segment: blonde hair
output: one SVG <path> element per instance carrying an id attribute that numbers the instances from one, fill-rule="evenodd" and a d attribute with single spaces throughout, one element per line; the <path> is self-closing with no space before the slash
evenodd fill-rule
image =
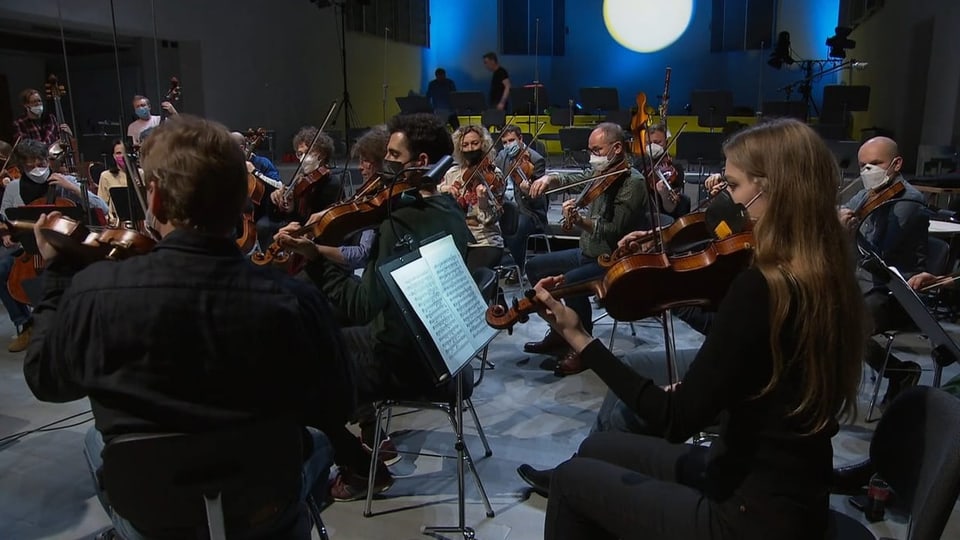
<path id="1" fill-rule="evenodd" d="M 483 155 L 487 155 L 493 146 L 493 140 L 488 130 L 482 126 L 477 124 L 467 124 L 458 128 L 452 135 L 454 161 L 459 164 L 464 165 L 464 158 L 461 144 L 464 137 L 469 133 L 477 133 L 481 139 L 481 148 Z"/>
<path id="2" fill-rule="evenodd" d="M 156 128 L 141 148 L 144 182 L 155 182 L 161 204 L 158 218 L 179 227 L 191 228 L 215 234 L 227 233 L 235 227 L 247 199 L 247 172 L 243 153 L 224 126 L 215 122 L 180 113 L 170 118 Z"/>
<path id="3" fill-rule="evenodd" d="M 857 391 L 860 379 L 862 356 L 869 330 L 863 300 L 855 279 L 850 242 L 838 219 L 836 207 L 838 169 L 833 156 L 824 142 L 809 126 L 792 119 L 777 119 L 734 134 L 723 146 L 727 161 L 742 169 L 751 180 L 758 182 L 766 201 L 766 209 L 755 225 L 755 264 L 762 273 L 770 289 L 770 343 L 773 354 L 772 377 L 760 395 L 772 392 L 787 372 L 801 377 L 799 401 L 789 413 L 800 418 L 812 433 L 828 427 L 839 415 L 849 418 L 855 416 Z M 792 336 L 792 343 L 784 350 L 784 333 Z M 789 320 L 793 328 L 785 328 Z"/>

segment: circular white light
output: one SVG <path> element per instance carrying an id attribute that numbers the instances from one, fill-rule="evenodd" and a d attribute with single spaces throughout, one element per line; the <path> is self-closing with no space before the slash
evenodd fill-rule
<path id="1" fill-rule="evenodd" d="M 628 49 L 639 52 L 652 52 L 660 50 L 668 46 L 678 39 L 686 30 L 691 20 L 693 11 L 693 0 L 604 0 L 603 14 L 606 27 L 611 36 L 619 43 Z"/>

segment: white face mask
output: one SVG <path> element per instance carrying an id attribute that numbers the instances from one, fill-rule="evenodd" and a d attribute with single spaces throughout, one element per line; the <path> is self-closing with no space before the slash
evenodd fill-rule
<path id="1" fill-rule="evenodd" d="M 28 172 L 27 173 L 27 177 L 33 182 L 38 184 L 42 184 L 46 182 L 50 174 L 50 169 L 47 167 L 36 167 Z"/>
<path id="2" fill-rule="evenodd" d="M 599 156 L 592 153 L 589 158 L 589 162 L 591 166 L 597 169 L 601 169 L 608 165 L 610 159 L 606 156 Z"/>
<path id="3" fill-rule="evenodd" d="M 40 116 L 43 112 L 43 105 L 39 105 L 35 106 L 29 107 L 30 112 L 36 116 Z"/>
<path id="4" fill-rule="evenodd" d="M 648 153 L 651 158 L 655 160 L 659 158 L 664 152 L 664 147 L 656 143 L 652 143 L 647 146 Z"/>
<path id="5" fill-rule="evenodd" d="M 871 190 L 875 190 L 885 184 L 890 178 L 886 169 L 874 164 L 868 164 L 863 166 L 860 172 L 860 177 L 865 188 Z"/>

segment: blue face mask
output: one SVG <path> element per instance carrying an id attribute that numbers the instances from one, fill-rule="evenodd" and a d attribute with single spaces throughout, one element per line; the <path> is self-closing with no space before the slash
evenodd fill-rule
<path id="1" fill-rule="evenodd" d="M 148 120 L 150 117 L 150 107 L 137 107 L 135 110 L 137 117 L 143 120 Z"/>
<path id="2" fill-rule="evenodd" d="M 504 149 L 508 157 L 514 157 L 518 154 L 520 149 L 518 141 L 513 141 L 504 144 Z"/>

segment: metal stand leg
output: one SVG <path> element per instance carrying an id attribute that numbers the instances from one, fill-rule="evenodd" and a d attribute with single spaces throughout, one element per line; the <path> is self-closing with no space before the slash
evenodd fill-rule
<path id="1" fill-rule="evenodd" d="M 878 420 L 878 418 L 873 418 L 873 413 L 876 403 L 880 386 L 881 386 L 890 356 L 893 342 L 895 338 L 895 334 L 886 334 L 887 343 L 885 349 L 884 360 L 880 370 L 877 374 L 877 378 L 875 383 L 869 408 L 865 420 L 867 422 L 872 422 Z"/>
<path id="2" fill-rule="evenodd" d="M 368 476 L 368 486 L 364 511 L 363 513 L 364 517 L 372 517 L 372 501 L 375 483 L 375 477 L 379 460 L 379 455 L 382 436 L 383 432 L 382 427 L 383 414 L 385 409 L 392 414 L 392 407 L 389 402 L 385 402 L 376 407 L 376 414 L 375 431 L 371 458 Z"/>
<path id="3" fill-rule="evenodd" d="M 462 383 L 462 378 L 458 378 L 456 397 L 453 413 L 449 415 L 453 424 L 456 437 L 457 462 L 458 502 L 458 526 L 434 527 L 421 526 L 421 533 L 431 535 L 437 533 L 460 533 L 465 540 L 471 540 L 475 538 L 475 529 L 466 526 L 465 509 L 465 472 L 464 465 L 466 461 L 474 476 L 483 501 L 486 507 L 488 517 L 495 517 L 468 450 L 463 439 L 463 409 L 464 405 Z"/>
<path id="4" fill-rule="evenodd" d="M 478 435 L 485 449 L 485 457 L 490 457 L 493 453 L 489 445 L 483 429 L 471 400 L 468 398 L 465 402 L 472 417 L 478 433 Z"/>

